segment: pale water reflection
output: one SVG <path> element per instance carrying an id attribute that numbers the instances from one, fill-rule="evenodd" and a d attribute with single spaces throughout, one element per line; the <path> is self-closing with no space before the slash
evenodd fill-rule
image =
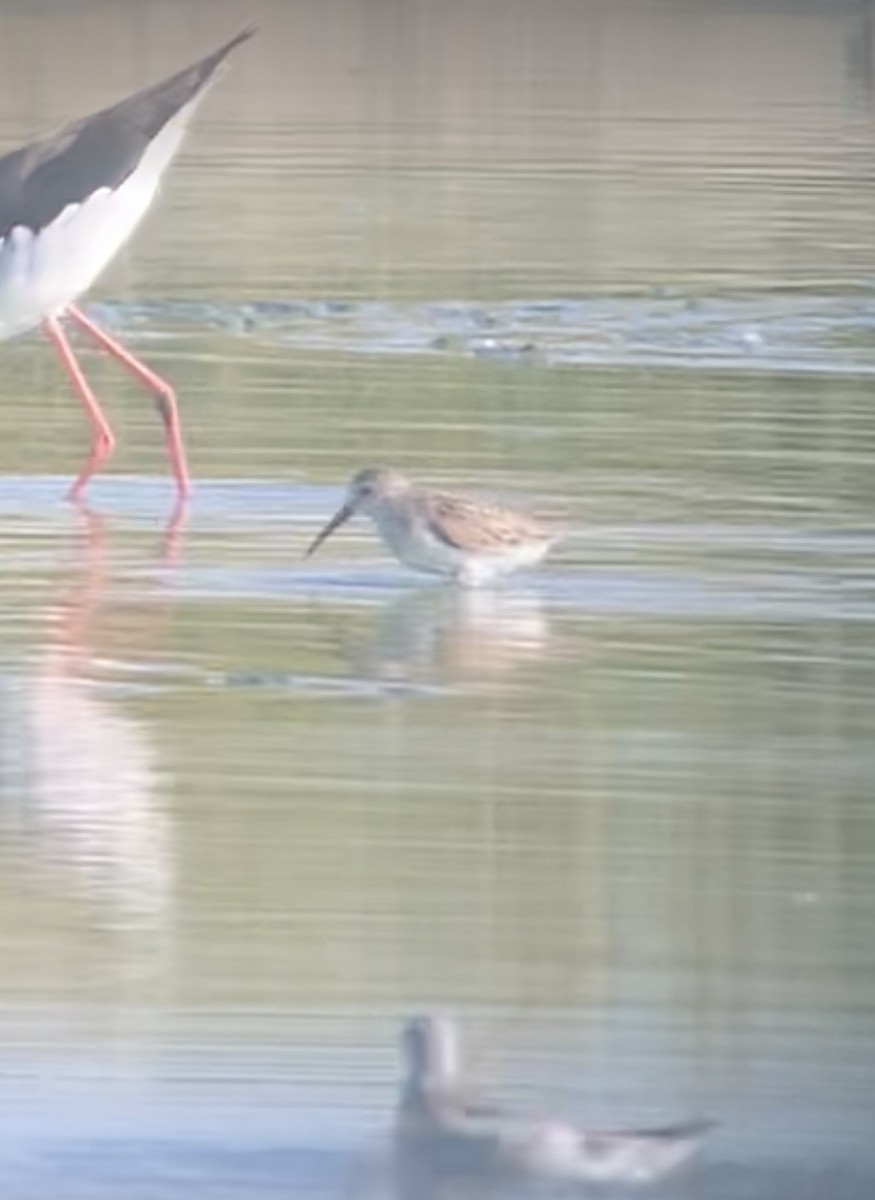
<path id="1" fill-rule="evenodd" d="M 94 357 L 87 364 L 121 436 L 114 468 L 94 489 L 87 523 L 60 500 L 85 448 L 82 418 L 39 340 L 3 345 L 0 393 L 0 1196 L 28 1200 L 396 1196 L 387 1139 L 398 1082 L 397 1031 L 408 1012 L 437 1006 L 457 1013 L 473 1036 L 475 1069 L 511 1104 L 603 1125 L 647 1124 L 707 1112 L 723 1121 L 698 1167 L 652 1194 L 728 1200 L 868 1200 L 873 1192 L 875 761 L 875 425 L 871 385 L 875 241 L 870 4 L 787 0 L 400 3 L 201 0 L 104 0 L 98 3 L 5 5 L 0 136 L 6 146 L 163 75 L 254 16 L 263 31 L 214 95 L 131 254 L 92 297 L 103 317 L 178 384 L 198 488 L 187 522 L 174 523 L 157 422 L 141 393 Z M 300 560 L 353 470 L 378 461 L 421 479 L 569 513 L 576 536 L 536 570 L 482 594 L 430 586 L 389 559 L 365 524 L 350 527 L 320 562 Z"/>
<path id="2" fill-rule="evenodd" d="M 160 798 L 160 767 L 148 725 L 125 710 L 110 681 L 93 677 L 108 654 L 102 635 L 108 567 L 107 527 L 101 518 L 84 510 L 76 515 L 82 531 L 74 537 L 57 596 L 34 616 L 41 630 L 27 658 L 3 673 L 0 766 L 4 839 L 15 851 L 15 862 L 8 861 L 21 886 L 85 898 L 95 927 L 115 931 L 127 941 L 126 959 L 143 937 L 161 936 L 172 916 L 173 840 L 171 823 Z"/>
<path id="3" fill-rule="evenodd" d="M 550 652 L 550 620 L 540 596 L 535 591 L 463 589 L 433 586 L 416 590 L 382 606 L 374 630 L 356 644 L 345 644 L 344 652 L 355 672 L 386 680 L 488 688 L 493 680 L 504 684 L 507 675 Z"/>

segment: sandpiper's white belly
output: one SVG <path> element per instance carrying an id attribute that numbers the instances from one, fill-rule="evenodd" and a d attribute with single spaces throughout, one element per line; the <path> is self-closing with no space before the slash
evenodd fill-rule
<path id="1" fill-rule="evenodd" d="M 145 214 L 155 194 L 162 172 L 176 152 L 197 99 L 178 112 L 149 146 L 137 167 L 117 189 L 101 188 L 80 203 L 68 205 L 52 223 L 37 233 L 18 225 L 0 243 L 0 341 L 36 327 L 45 317 L 56 314 L 86 292 L 120 249 Z"/>
<path id="2" fill-rule="evenodd" d="M 399 561 L 413 568 L 438 574 L 455 575 L 464 564 L 465 557 L 459 550 L 431 534 L 425 523 L 410 515 L 405 507 L 384 505 L 371 514 L 382 539 Z"/>
<path id="3" fill-rule="evenodd" d="M 434 534 L 425 522 L 398 507 L 390 508 L 387 504 L 372 514 L 382 539 L 399 560 L 409 566 L 428 572 L 451 576 L 466 584 L 484 583 L 494 578 L 537 563 L 545 556 L 554 539 L 529 540 L 509 545 L 500 551 L 476 553 L 459 549 Z"/>

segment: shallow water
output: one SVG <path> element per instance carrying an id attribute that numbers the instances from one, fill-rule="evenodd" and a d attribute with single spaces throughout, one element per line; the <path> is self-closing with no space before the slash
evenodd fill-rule
<path id="1" fill-rule="evenodd" d="M 38 337 L 2 347 L 0 454 L 0 1190 L 5 1200 L 396 1195 L 386 1138 L 397 1088 L 397 1029 L 409 1011 L 444 1007 L 465 1021 L 473 1070 L 515 1105 L 602 1126 L 711 1114 L 722 1122 L 695 1168 L 650 1194 L 732 1200 L 869 1200 L 875 1178 L 875 986 L 872 781 L 875 767 L 875 430 L 871 394 L 875 267 L 872 11 L 865 3 L 630 3 L 296 4 L 266 0 L 251 7 L 263 30 L 212 95 L 148 225 L 93 297 L 93 312 L 178 384 L 198 490 L 187 515 L 174 514 L 155 412 L 108 364 L 86 359 L 120 436 L 115 464 L 79 510 L 62 500 L 84 450 L 83 420 Z M 9 4 L 0 131 L 6 145 L 161 75 L 243 22 L 237 3 Z M 459 592 L 406 572 L 357 521 L 305 563 L 300 556 L 355 468 L 374 460 L 568 517 L 572 534 L 544 565 L 492 591 Z"/>

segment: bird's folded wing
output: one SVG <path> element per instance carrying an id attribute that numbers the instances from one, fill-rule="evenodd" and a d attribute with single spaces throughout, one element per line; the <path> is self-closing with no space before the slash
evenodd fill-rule
<path id="1" fill-rule="evenodd" d="M 5 237 L 18 225 L 37 232 L 46 227 L 69 205 L 81 202 L 101 189 L 116 189 L 135 169 L 147 147 L 172 117 L 204 89 L 224 59 L 239 44 L 253 35 L 255 29 L 246 29 L 204 59 L 164 80 L 145 89 L 96 114 L 70 124 L 51 135 L 0 158 L 0 240 Z"/>
<path id="2" fill-rule="evenodd" d="M 429 530 L 435 538 L 461 551 L 480 553 L 499 553 L 523 542 L 541 538 L 550 538 L 550 530 L 533 518 L 497 507 L 486 506 L 465 497 L 433 492 L 424 503 L 424 514 Z"/>

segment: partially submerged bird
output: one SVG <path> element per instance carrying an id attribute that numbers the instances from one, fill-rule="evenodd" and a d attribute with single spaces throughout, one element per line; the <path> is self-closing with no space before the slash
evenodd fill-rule
<path id="1" fill-rule="evenodd" d="M 152 202 L 162 176 L 179 147 L 194 112 L 227 56 L 256 31 L 249 27 L 197 63 L 105 109 L 0 157 L 0 341 L 41 326 L 55 347 L 93 427 L 91 452 L 70 493 L 75 498 L 81 494 L 94 472 L 111 454 L 114 444 L 113 432 L 73 353 L 60 321 L 67 318 L 153 392 L 165 427 L 167 450 L 181 496 L 189 491 L 189 476 L 174 389 L 75 306 L 78 298 L 86 292 L 132 234 Z"/>
<path id="2" fill-rule="evenodd" d="M 653 1182 L 690 1159 L 716 1121 L 696 1119 L 674 1125 L 633 1130 L 583 1130 L 561 1120 L 525 1120 L 473 1100 L 466 1094 L 463 1083 L 460 1042 L 456 1023 L 444 1016 L 427 1015 L 410 1019 L 403 1030 L 402 1049 L 407 1071 L 396 1114 L 396 1145 L 405 1167 L 438 1173 L 483 1176 L 510 1174 L 544 1179 L 623 1184 Z"/>
<path id="3" fill-rule="evenodd" d="M 360 510 L 372 519 L 383 542 L 400 562 L 415 569 L 448 576 L 465 585 L 475 585 L 539 562 L 564 534 L 564 527 L 549 525 L 523 513 L 487 504 L 459 494 L 418 487 L 399 472 L 384 468 L 366 468 L 356 473 L 349 483 L 345 502 L 308 547 L 305 557 L 312 555 L 322 542 Z"/>

